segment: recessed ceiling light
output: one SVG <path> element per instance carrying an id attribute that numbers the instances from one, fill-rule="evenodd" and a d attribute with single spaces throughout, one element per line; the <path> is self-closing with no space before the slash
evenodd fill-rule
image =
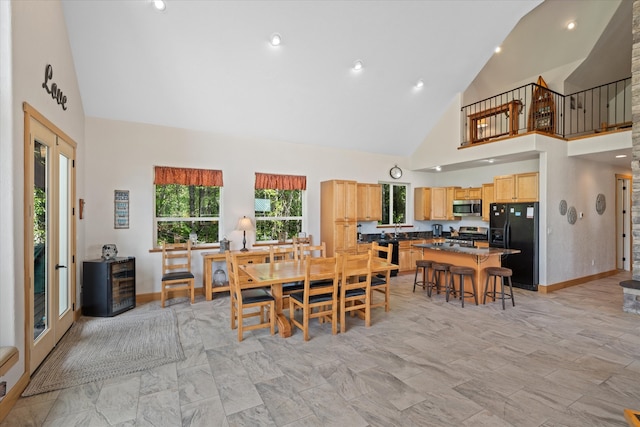
<path id="1" fill-rule="evenodd" d="M 433 168 L 437 171 L 441 171 L 442 170 L 441 166 L 437 166 Z"/>
<path id="2" fill-rule="evenodd" d="M 494 50 L 495 53 L 500 53 L 502 49 L 501 46 L 497 46 Z"/>
<path id="3" fill-rule="evenodd" d="M 275 47 L 280 45 L 282 42 L 282 38 L 280 34 L 276 33 L 275 33 L 271 35 L 270 40 L 270 44 Z"/>
<path id="4" fill-rule="evenodd" d="M 575 29 L 576 25 L 577 24 L 573 21 L 572 21 L 568 23 L 566 28 L 569 30 L 571 30 Z"/>
<path id="5" fill-rule="evenodd" d="M 363 63 L 361 60 L 357 60 L 354 62 L 353 69 L 355 71 L 361 71 L 363 68 Z"/>
<path id="6" fill-rule="evenodd" d="M 164 0 L 153 0 L 154 7 L 159 11 L 164 11 L 166 8 L 166 4 Z"/>
<path id="7" fill-rule="evenodd" d="M 624 155 L 617 155 L 614 157 L 619 158 L 625 158 L 628 156 L 626 155 L 622 154 Z"/>
<path id="8" fill-rule="evenodd" d="M 424 84 L 424 81 L 421 79 L 419 79 L 416 83 L 414 87 L 417 89 L 419 89 L 423 88 Z"/>

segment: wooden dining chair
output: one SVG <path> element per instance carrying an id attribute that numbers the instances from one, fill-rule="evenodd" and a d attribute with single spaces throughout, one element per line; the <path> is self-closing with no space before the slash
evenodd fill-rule
<path id="1" fill-rule="evenodd" d="M 165 308 L 165 303 L 168 297 L 172 292 L 187 291 L 190 293 L 190 300 L 193 305 L 195 297 L 195 278 L 191 270 L 191 241 L 184 243 L 177 243 L 171 244 L 164 242 L 162 246 L 162 269 L 161 306 Z"/>
<path id="2" fill-rule="evenodd" d="M 371 308 L 384 307 L 387 313 L 390 309 L 390 284 L 391 270 L 387 270 L 381 273 L 372 274 L 371 283 Z M 372 257 L 374 258 L 378 257 L 389 263 L 392 263 L 392 256 L 393 246 L 381 246 L 376 242 L 372 242 Z M 383 294 L 384 299 L 376 302 L 374 294 Z"/>
<path id="3" fill-rule="evenodd" d="M 336 258 L 316 257 L 317 258 L 307 257 L 305 261 L 305 277 L 303 290 L 289 294 L 289 314 L 291 323 L 303 331 L 305 341 L 309 341 L 309 320 L 317 317 L 322 321 L 332 322 L 332 334 L 337 334 L 338 310 L 338 277 L 339 273 Z M 302 322 L 296 319 L 296 311 L 302 311 Z M 312 282 L 324 284 L 312 286 Z"/>
<path id="4" fill-rule="evenodd" d="M 350 254 L 341 255 L 339 262 L 341 265 L 340 294 L 339 298 L 340 308 L 340 330 L 343 334 L 346 329 L 346 313 L 356 314 L 365 320 L 365 324 L 368 328 L 371 323 L 371 272 L 372 251 L 368 249 L 367 253 L 354 255 Z"/>
<path id="5" fill-rule="evenodd" d="M 326 257 L 326 245 L 324 241 L 320 244 L 316 245 L 301 245 L 297 246 L 298 256 L 299 259 L 302 260 L 307 257 Z"/>
<path id="6" fill-rule="evenodd" d="M 298 253 L 297 249 L 295 245 L 289 246 L 279 246 L 271 245 L 269 251 L 269 262 L 273 263 L 287 261 L 292 261 L 298 259 Z"/>
<path id="7" fill-rule="evenodd" d="M 275 299 L 265 288 L 247 288 L 253 284 L 247 275 L 244 277 L 240 275 L 239 266 L 239 258 L 238 254 L 232 254 L 227 251 L 226 256 L 227 267 L 229 275 L 229 281 L 231 300 L 231 329 L 238 329 L 238 341 L 242 341 L 244 332 L 264 328 L 269 328 L 272 336 L 275 332 Z M 249 319 L 255 317 L 259 317 L 258 324 L 246 324 L 244 319 Z"/>

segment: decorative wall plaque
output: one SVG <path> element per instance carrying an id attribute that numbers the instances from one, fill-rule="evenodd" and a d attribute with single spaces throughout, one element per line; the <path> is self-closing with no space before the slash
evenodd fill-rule
<path id="1" fill-rule="evenodd" d="M 566 200 L 561 200 L 559 206 L 559 210 L 561 215 L 565 215 L 567 212 L 567 204 Z"/>
<path id="2" fill-rule="evenodd" d="M 129 229 L 129 190 L 114 190 L 114 229 Z"/>
<path id="3" fill-rule="evenodd" d="M 603 214 L 606 208 L 606 202 L 605 195 L 601 193 L 597 195 L 596 200 L 596 210 L 599 215 Z"/>
<path id="4" fill-rule="evenodd" d="M 567 219 L 569 223 L 573 225 L 576 222 L 577 218 L 577 212 L 575 207 L 572 206 L 568 208 L 567 215 Z"/>

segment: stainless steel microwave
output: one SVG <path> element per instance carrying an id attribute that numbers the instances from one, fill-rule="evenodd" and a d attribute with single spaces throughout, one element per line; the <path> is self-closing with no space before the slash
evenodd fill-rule
<path id="1" fill-rule="evenodd" d="M 453 216 L 482 216 L 482 201 L 478 199 L 476 200 L 453 200 Z"/>

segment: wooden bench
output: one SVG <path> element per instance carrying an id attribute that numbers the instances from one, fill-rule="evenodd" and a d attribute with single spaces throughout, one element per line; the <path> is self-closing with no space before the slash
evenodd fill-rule
<path id="1" fill-rule="evenodd" d="M 499 106 L 477 112 L 469 115 L 468 117 L 470 121 L 470 138 L 469 140 L 471 144 L 487 139 L 497 137 L 498 135 L 491 135 L 490 137 L 478 138 L 478 127 L 482 120 L 499 114 L 508 113 L 508 123 L 509 127 L 508 132 L 500 134 L 501 135 L 508 135 L 512 136 L 517 134 L 518 130 L 518 116 L 522 103 L 518 100 L 514 100 Z"/>
<path id="2" fill-rule="evenodd" d="M 0 347 L 0 377 L 4 376 L 14 364 L 18 361 L 19 357 L 19 353 L 16 347 L 9 346 Z"/>

